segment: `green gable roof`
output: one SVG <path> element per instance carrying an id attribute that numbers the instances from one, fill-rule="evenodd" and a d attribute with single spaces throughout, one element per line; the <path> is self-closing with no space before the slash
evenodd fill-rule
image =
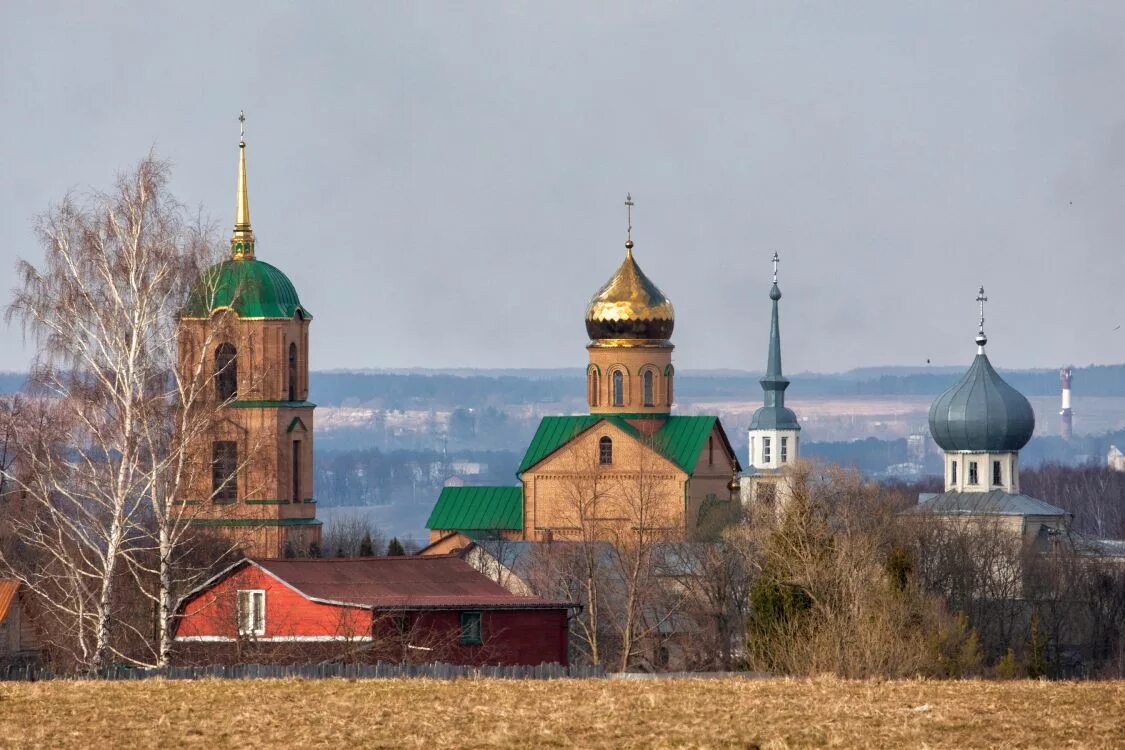
<path id="1" fill-rule="evenodd" d="M 486 531 L 491 530 L 519 530 L 523 528 L 523 488 L 519 486 L 509 487 L 444 487 L 426 524 L 429 529 Z"/>
<path id="2" fill-rule="evenodd" d="M 216 309 L 231 308 L 242 318 L 292 319 L 299 309 L 305 318 L 313 317 L 302 307 L 294 286 L 284 273 L 270 264 L 254 259 L 230 259 L 217 264 L 206 272 L 191 293 L 183 314 L 187 318 L 208 318 Z"/>
<path id="3" fill-rule="evenodd" d="M 629 418 L 642 419 L 661 418 L 664 424 L 650 437 L 653 447 L 689 475 L 693 473 L 699 457 L 718 421 L 714 416 L 675 416 L 628 415 Z M 580 434 L 602 421 L 610 422 L 635 438 L 645 440 L 645 436 L 622 415 L 579 415 L 575 416 L 551 416 L 543 418 L 522 461 L 517 473 L 521 474 L 543 460 Z M 727 441 L 727 448 L 734 454 Z M 726 439 L 720 427 L 720 434 Z"/>

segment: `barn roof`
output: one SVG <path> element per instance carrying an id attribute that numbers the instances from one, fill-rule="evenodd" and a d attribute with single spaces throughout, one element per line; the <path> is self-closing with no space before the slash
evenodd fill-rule
<path id="1" fill-rule="evenodd" d="M 481 574 L 455 555 L 437 555 L 333 559 L 250 559 L 246 560 L 308 598 L 322 602 L 378 609 L 464 609 L 469 608 L 538 609 L 571 607 L 570 603 L 518 596 Z"/>
<path id="2" fill-rule="evenodd" d="M 15 601 L 20 584 L 17 580 L 9 579 L 0 579 L 0 622 L 3 622 L 8 612 L 12 602 Z"/>

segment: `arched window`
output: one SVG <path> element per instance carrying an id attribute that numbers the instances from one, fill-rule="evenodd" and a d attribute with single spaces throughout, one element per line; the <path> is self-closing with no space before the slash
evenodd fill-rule
<path id="1" fill-rule="evenodd" d="M 602 465 L 610 465 L 613 461 L 613 447 L 611 438 L 607 436 L 602 436 L 599 441 L 599 463 Z"/>
<path id="2" fill-rule="evenodd" d="M 649 407 L 654 406 L 654 375 L 652 370 L 646 370 L 642 376 L 643 394 L 644 406 Z"/>
<path id="3" fill-rule="evenodd" d="M 237 350 L 231 343 L 223 343 L 215 351 L 215 367 L 214 378 L 217 397 L 221 401 L 227 401 L 233 399 L 237 396 Z"/>
<path id="4" fill-rule="evenodd" d="M 674 368 L 670 365 L 665 369 L 666 403 L 669 407 L 673 404 L 674 400 L 673 388 Z"/>
<path id="5" fill-rule="evenodd" d="M 621 370 L 615 370 L 612 375 L 612 402 L 613 406 L 624 406 L 624 376 Z"/>
<path id="6" fill-rule="evenodd" d="M 590 406 L 597 406 L 599 401 L 599 395 L 600 379 L 598 370 L 592 366 L 589 371 L 588 384 L 589 393 L 588 394 L 588 402 Z"/>
<path id="7" fill-rule="evenodd" d="M 295 342 L 289 344 L 288 361 L 288 401 L 297 401 L 297 347 Z"/>

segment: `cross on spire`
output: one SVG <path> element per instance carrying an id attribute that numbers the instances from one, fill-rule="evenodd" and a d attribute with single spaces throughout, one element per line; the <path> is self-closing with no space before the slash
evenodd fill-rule
<path id="1" fill-rule="evenodd" d="M 988 300 L 983 285 L 979 289 L 976 300 L 979 304 L 980 313 L 978 334 L 976 338 L 976 342 L 980 348 L 980 350 L 983 354 L 983 347 L 987 342 L 987 338 L 984 331 L 985 313 L 985 304 Z"/>
<path id="2" fill-rule="evenodd" d="M 772 257 L 773 271 L 773 283 L 776 284 L 778 280 L 778 272 L 779 256 L 777 252 L 775 252 Z"/>
<path id="3" fill-rule="evenodd" d="M 625 204 L 627 211 L 627 245 L 631 248 L 631 211 L 634 203 L 631 197 L 631 192 L 627 192 Z"/>
<path id="4" fill-rule="evenodd" d="M 240 147 L 245 145 L 244 137 L 245 133 L 245 123 L 246 119 L 244 111 L 240 110 L 240 114 L 238 118 L 240 125 Z"/>

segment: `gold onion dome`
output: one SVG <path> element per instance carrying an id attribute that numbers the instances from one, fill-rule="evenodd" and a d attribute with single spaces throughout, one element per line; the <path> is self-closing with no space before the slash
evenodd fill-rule
<path id="1" fill-rule="evenodd" d="M 674 327 L 674 311 L 672 303 L 644 273 L 634 259 L 632 252 L 633 243 L 630 239 L 626 244 L 626 258 L 611 278 L 593 297 L 586 312 L 586 328 L 590 339 L 610 339 L 664 341 L 670 338 Z"/>

